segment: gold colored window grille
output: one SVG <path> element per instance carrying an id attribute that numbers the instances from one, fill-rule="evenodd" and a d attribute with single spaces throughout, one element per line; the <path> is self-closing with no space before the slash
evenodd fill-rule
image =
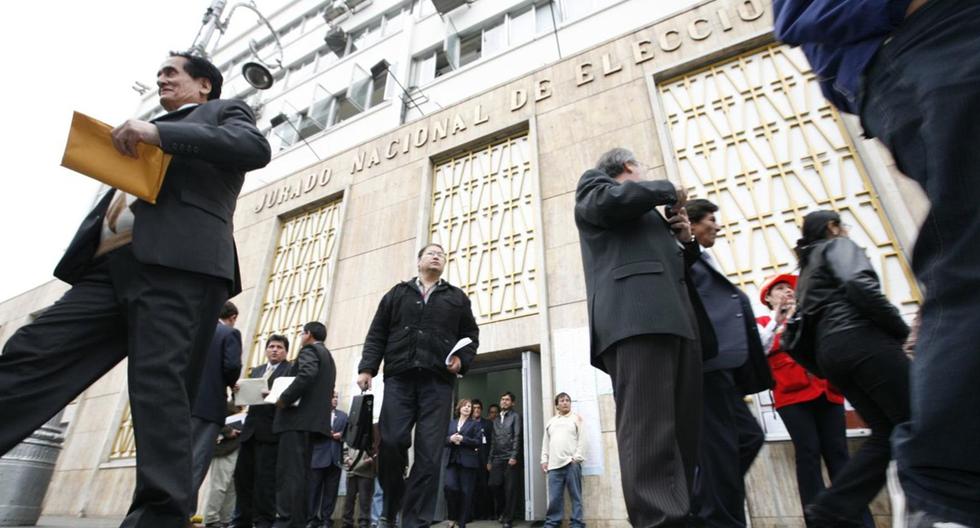
<path id="1" fill-rule="evenodd" d="M 334 274 L 333 256 L 337 250 L 342 200 L 336 200 L 287 220 L 283 223 L 275 251 L 272 267 L 266 286 L 262 305 L 248 357 L 247 367 L 265 364 L 265 341 L 272 334 L 284 334 L 290 341 L 290 357 L 294 357 L 299 349 L 299 337 L 304 324 L 311 321 L 322 321 L 326 313 L 328 289 Z"/>
<path id="2" fill-rule="evenodd" d="M 477 322 L 483 323 L 538 313 L 538 278 L 536 242 L 537 230 L 534 207 L 535 194 L 530 147 L 527 134 L 523 133 L 460 154 L 435 165 L 430 230 L 430 241 L 444 245 L 447 255 L 447 267 L 443 277 L 460 288 L 470 297 Z"/>
<path id="3" fill-rule="evenodd" d="M 126 405 L 109 454 L 109 459 L 114 460 L 132 458 L 136 456 L 136 448 L 131 411 L 129 403 L 127 398 Z"/>

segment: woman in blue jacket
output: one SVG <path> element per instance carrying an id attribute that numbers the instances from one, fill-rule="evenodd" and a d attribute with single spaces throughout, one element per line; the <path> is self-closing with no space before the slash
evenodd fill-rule
<path id="1" fill-rule="evenodd" d="M 447 506 L 447 516 L 451 523 L 451 527 L 465 528 L 470 513 L 476 481 L 477 472 L 480 465 L 479 451 L 482 429 L 480 422 L 471 419 L 472 407 L 471 400 L 461 398 L 456 407 L 456 420 L 451 421 L 445 442 L 449 449 L 449 453 L 444 482 L 444 489 Z"/>

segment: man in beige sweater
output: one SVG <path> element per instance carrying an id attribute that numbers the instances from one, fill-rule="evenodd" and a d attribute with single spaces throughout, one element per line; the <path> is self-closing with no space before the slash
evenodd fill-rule
<path id="1" fill-rule="evenodd" d="M 570 524 L 571 528 L 584 528 L 582 501 L 582 466 L 585 450 L 585 435 L 581 417 L 571 412 L 571 398 L 567 393 L 561 392 L 555 398 L 557 413 L 548 422 L 544 431 L 541 453 L 541 468 L 548 476 L 548 487 L 549 497 L 545 528 L 554 528 L 560 526 L 564 512 L 564 492 L 567 487 L 572 504 Z"/>

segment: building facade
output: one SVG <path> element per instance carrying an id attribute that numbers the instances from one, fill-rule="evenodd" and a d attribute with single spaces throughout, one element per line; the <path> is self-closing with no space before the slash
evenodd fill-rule
<path id="1" fill-rule="evenodd" d="M 824 100 L 802 52 L 773 42 L 771 5 L 766 0 L 650 1 L 638 0 L 478 0 L 443 14 L 428 0 L 322 2 L 295 0 L 269 16 L 283 49 L 283 64 L 270 91 L 252 90 L 235 70 L 250 58 L 249 40 L 262 58 L 272 55 L 273 39 L 258 25 L 232 38 L 213 54 L 226 76 L 225 97 L 239 96 L 252 104 L 276 154 L 270 166 L 250 174 L 234 219 L 244 290 L 237 298 L 247 366 L 262 363 L 264 340 L 274 332 L 295 338 L 306 321 L 325 321 L 343 407 L 355 393 L 356 366 L 367 329 L 381 296 L 395 283 L 415 275 L 415 253 L 429 241 L 441 243 L 449 254 L 445 278 L 468 293 L 481 331 L 480 350 L 471 373 L 458 382 L 457 395 L 494 402 L 504 390 L 515 392 L 527 426 L 524 448 L 526 519 L 544 519 L 546 481 L 537 466 L 543 424 L 551 413 L 554 393 L 567 391 L 588 425 L 589 449 L 585 472 L 586 517 L 596 526 L 627 524 L 619 473 L 611 386 L 608 377 L 589 366 L 587 315 L 579 243 L 572 215 L 576 180 L 606 149 L 626 145 L 658 176 L 682 183 L 692 195 L 717 202 L 723 231 L 712 253 L 726 274 L 755 300 L 764 278 L 796 267 L 792 251 L 802 216 L 818 207 L 838 210 L 879 271 L 888 297 L 910 318 L 920 298 L 906 259 L 926 204 L 877 144 L 863 140 L 855 119 L 840 114 Z M 68 437 L 44 505 L 47 514 L 104 516 L 123 515 L 132 494 L 135 449 L 125 390 L 125 367 L 121 364 L 72 403 L 63 415 Z M 755 526 L 803 526 L 794 473 L 792 446 L 765 392 L 749 402 L 767 433 L 767 442 L 748 478 L 748 510 Z M 0 304 L 0 338 L 4 339 L 67 289 L 55 281 Z M 149 95 L 136 114 L 147 118 L 161 111 Z M 887 505 L 879 499 L 873 510 L 887 524 Z M 852 435 L 860 442 L 861 423 L 854 417 Z"/>

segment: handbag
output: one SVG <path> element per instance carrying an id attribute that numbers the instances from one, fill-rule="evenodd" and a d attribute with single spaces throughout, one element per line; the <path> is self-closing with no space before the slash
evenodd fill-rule
<path id="1" fill-rule="evenodd" d="M 816 330 L 812 321 L 813 317 L 807 317 L 805 313 L 797 310 L 785 323 L 784 330 L 780 338 L 780 347 L 791 356 L 794 360 L 816 376 L 823 377 L 816 360 L 816 349 L 815 334 Z"/>
<path id="2" fill-rule="evenodd" d="M 347 424 L 343 436 L 344 442 L 350 447 L 359 451 L 357 459 L 352 463 L 352 467 L 357 464 L 364 452 L 370 452 L 373 447 L 373 408 L 374 394 L 362 394 L 353 396 Z"/>

